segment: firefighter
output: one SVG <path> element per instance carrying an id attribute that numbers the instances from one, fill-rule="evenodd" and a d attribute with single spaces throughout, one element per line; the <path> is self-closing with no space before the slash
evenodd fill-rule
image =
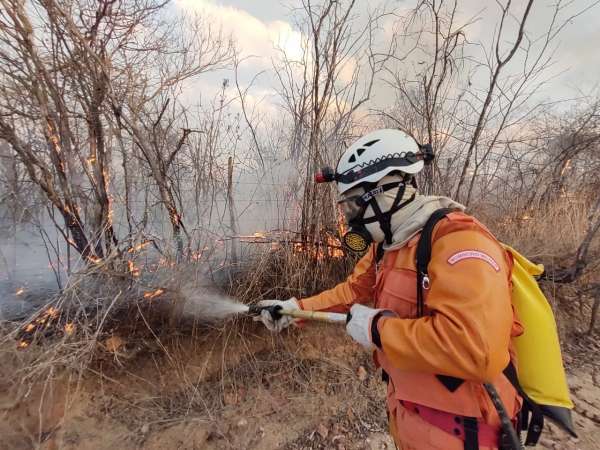
<path id="1" fill-rule="evenodd" d="M 405 450 L 466 450 L 503 448 L 499 416 L 482 386 L 484 382 L 491 382 L 496 388 L 511 418 L 516 421 L 522 400 L 503 372 L 511 357 L 511 338 L 522 331 L 511 306 L 511 258 L 484 225 L 464 212 L 463 206 L 449 198 L 423 195 L 418 192 L 414 178 L 432 156 L 431 147 L 418 145 L 411 137 L 398 130 L 383 129 L 370 133 L 357 141 L 343 153 L 335 170 L 321 176 L 321 181 L 336 181 L 340 197 L 339 204 L 350 229 L 343 239 L 350 248 L 367 251 L 346 281 L 329 290 L 308 298 L 264 301 L 262 305 L 280 304 L 283 308 L 352 313 L 345 330 L 354 340 L 373 353 L 376 366 L 382 368 L 382 377 L 387 383 L 387 406 L 390 431 L 398 447 Z M 426 276 L 420 276 L 417 288 L 416 252 L 422 229 L 434 212 L 442 209 L 450 211 L 433 228 L 430 260 Z M 284 316 L 276 320 L 264 310 L 260 320 L 272 331 L 280 331 L 292 323 L 292 319 Z"/>

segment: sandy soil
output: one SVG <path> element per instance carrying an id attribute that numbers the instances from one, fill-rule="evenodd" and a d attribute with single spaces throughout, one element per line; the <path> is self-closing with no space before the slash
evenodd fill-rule
<path id="1" fill-rule="evenodd" d="M 244 330 L 237 326 L 227 332 L 207 332 L 193 338 L 182 337 L 162 342 L 168 354 L 155 341 L 129 343 L 125 338 L 116 337 L 106 354 L 90 371 L 80 377 L 55 374 L 24 392 L 15 392 L 7 366 L 3 366 L 0 381 L 0 449 L 88 450 L 179 449 L 394 449 L 387 434 L 383 400 L 384 388 L 367 355 L 335 327 L 315 325 L 274 337 L 250 324 Z M 548 427 L 538 448 L 596 450 L 600 447 L 600 346 L 591 339 L 583 339 L 568 347 L 566 359 L 576 408 L 575 418 L 580 434 L 579 440 L 568 439 L 553 426 Z"/>

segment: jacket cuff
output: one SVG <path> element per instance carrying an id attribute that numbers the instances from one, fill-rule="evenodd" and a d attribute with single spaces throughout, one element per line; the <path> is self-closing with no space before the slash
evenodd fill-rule
<path id="1" fill-rule="evenodd" d="M 371 321 L 371 341 L 378 349 L 382 349 L 381 337 L 379 331 L 378 324 L 382 318 L 387 317 L 393 317 L 396 315 L 392 311 L 384 310 L 379 312 L 375 315 Z"/>

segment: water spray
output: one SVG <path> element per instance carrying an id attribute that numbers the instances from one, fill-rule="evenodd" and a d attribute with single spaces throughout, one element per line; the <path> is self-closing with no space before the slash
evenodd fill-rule
<path id="1" fill-rule="evenodd" d="M 218 322 L 234 315 L 247 315 L 253 317 L 260 316 L 263 311 L 268 311 L 274 321 L 284 316 L 306 320 L 344 324 L 349 320 L 350 315 L 348 314 L 292 309 L 285 309 L 280 305 L 263 306 L 242 304 L 233 298 L 223 295 L 209 286 L 198 286 L 194 284 L 185 284 L 179 289 L 184 299 L 183 314 L 189 317 L 194 317 L 209 322 Z M 147 296 L 149 297 L 156 292 L 152 292 Z"/>

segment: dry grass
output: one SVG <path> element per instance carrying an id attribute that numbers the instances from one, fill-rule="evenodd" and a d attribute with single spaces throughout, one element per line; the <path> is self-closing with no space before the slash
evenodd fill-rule
<path id="1" fill-rule="evenodd" d="M 497 217 L 487 214 L 485 210 L 476 213 L 502 241 L 514 247 L 533 261 L 544 264 L 546 273 L 551 276 L 573 266 L 577 250 L 587 232 L 590 208 L 595 196 L 582 194 L 579 198 L 561 198 L 554 202 L 540 207 L 516 212 L 510 216 Z M 600 278 L 597 271 L 600 266 L 600 240 L 597 236 L 590 250 L 591 257 L 582 276 L 572 283 L 561 284 L 542 280 L 541 285 L 553 306 L 563 339 L 580 335 L 585 332 L 592 333 L 594 312 L 593 305 L 597 295 Z"/>
<path id="2" fill-rule="evenodd" d="M 0 405 L 0 409 L 16 420 L 23 414 L 17 405 L 28 404 L 39 416 L 16 434 L 28 436 L 9 442 L 39 449 L 64 425 L 62 419 L 69 407 L 84 404 L 108 420 L 122 425 L 137 447 L 163 448 L 142 430 L 150 428 L 161 435 L 162 431 L 194 423 L 194 439 L 210 441 L 215 448 L 242 448 L 244 442 L 265 442 L 280 431 L 251 425 L 244 429 L 235 428 L 240 418 L 275 417 L 274 426 L 289 423 L 291 435 L 299 445 L 306 439 L 327 445 L 334 436 L 315 435 L 311 417 L 321 408 L 319 402 L 328 404 L 329 408 L 360 417 L 361 430 L 380 430 L 385 418 L 382 409 L 372 408 L 381 401 L 381 392 L 356 381 L 356 366 L 369 364 L 361 351 L 350 358 L 345 348 L 337 359 L 324 354 L 309 343 L 328 341 L 333 352 L 340 342 L 350 344 L 340 329 L 314 330 L 304 342 L 294 329 L 282 336 L 270 336 L 260 325 L 248 320 L 232 320 L 212 326 L 178 316 L 178 286 L 183 278 L 191 278 L 206 271 L 195 264 L 167 270 L 148 279 L 93 270 L 84 273 L 37 315 L 15 329 L 7 329 L 1 346 L 3 390 L 15 393 L 9 404 Z M 269 282 L 281 283 L 293 270 L 298 284 L 312 276 L 333 284 L 342 276 L 347 262 L 340 261 L 326 269 L 326 262 L 284 248 L 257 256 L 253 272 L 238 273 L 237 289 L 249 299 L 305 293 L 298 285 L 295 291 L 279 290 Z M 157 286 L 165 287 L 165 293 L 150 300 L 143 296 Z M 281 416 L 281 403 L 292 397 L 297 404 L 285 407 L 285 416 Z M 342 391 L 352 396 L 346 403 L 336 401 Z M 224 273 L 232 274 L 231 268 L 220 268 L 218 278 Z M 74 332 L 66 333 L 65 324 L 73 324 Z M 23 332 L 30 323 L 36 324 L 35 330 Z M 17 349 L 18 342 L 29 342 L 27 347 Z M 58 415 L 51 404 L 62 404 Z M 372 375 L 369 382 L 377 381 Z"/>
<path id="3" fill-rule="evenodd" d="M 249 303 L 259 299 L 286 299 L 292 297 L 302 298 L 319 292 L 325 288 L 333 287 L 347 276 L 356 261 L 354 257 L 334 248 L 335 256 L 323 256 L 332 251 L 332 247 L 324 245 L 307 250 L 299 249 L 297 243 L 281 242 L 275 251 L 270 250 L 250 256 L 246 261 L 243 267 L 236 271 L 228 290 L 233 297 Z"/>
<path id="4" fill-rule="evenodd" d="M 475 212 L 501 240 L 510 244 L 532 259 L 550 263 L 561 262 L 568 258 L 573 256 L 586 231 L 590 202 L 585 199 L 580 200 L 564 198 L 551 204 L 524 211 L 516 211 L 510 215 L 498 217 L 488 214 L 485 210 Z"/>
<path id="5" fill-rule="evenodd" d="M 186 301 L 183 286 L 198 290 L 200 298 L 203 292 L 227 291 L 233 297 L 247 303 L 266 298 L 278 298 L 301 297 L 317 292 L 325 286 L 332 286 L 343 279 L 352 266 L 353 261 L 347 257 L 325 258 L 314 252 L 301 251 L 296 244 L 283 242 L 274 250 L 248 255 L 244 267 L 236 266 L 216 265 L 207 259 L 176 265 L 170 264 L 151 270 L 137 261 L 133 263 L 109 261 L 93 265 L 72 277 L 67 287 L 53 298 L 42 308 L 22 323 L 5 325 L 0 336 L 2 348 L 15 354 L 18 360 L 13 360 L 17 377 L 23 383 L 34 383 L 46 378 L 50 372 L 64 369 L 80 374 L 97 368 L 108 361 L 117 366 L 126 366 L 129 360 L 151 348 L 158 348 L 171 361 L 169 345 L 180 345 L 174 341 L 217 332 L 225 340 L 228 334 L 244 332 L 245 321 L 210 324 L 201 318 L 184 314 Z"/>

